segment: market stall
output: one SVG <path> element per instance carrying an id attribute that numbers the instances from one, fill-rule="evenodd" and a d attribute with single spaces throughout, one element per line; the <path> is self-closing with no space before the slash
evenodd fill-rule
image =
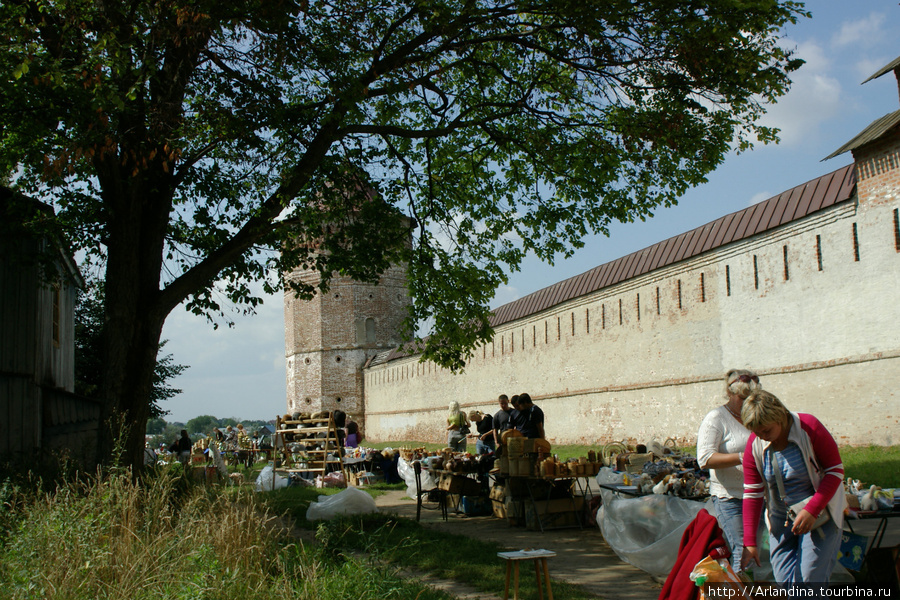
<path id="1" fill-rule="evenodd" d="M 504 440 L 504 447 L 498 470 L 498 483 L 493 488 L 491 498 L 495 516 L 508 519 L 511 525 L 523 525 L 527 528 L 543 531 L 557 528 L 585 526 L 584 507 L 589 505 L 591 494 L 589 480 L 601 468 L 594 455 L 561 461 L 551 453 L 551 446 L 546 440 L 524 438 L 512 434 Z"/>

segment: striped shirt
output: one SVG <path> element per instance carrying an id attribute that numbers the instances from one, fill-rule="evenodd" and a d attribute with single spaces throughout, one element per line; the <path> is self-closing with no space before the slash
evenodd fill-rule
<path id="1" fill-rule="evenodd" d="M 787 507 L 803 500 L 815 493 L 815 489 L 810 481 L 804 462 L 802 452 L 797 444 L 791 442 L 783 451 L 766 452 L 764 456 L 763 473 L 768 485 L 777 499 L 769 509 L 771 514 L 780 518 L 786 514 Z M 783 479 L 787 503 L 781 501 L 772 455 L 776 457 Z"/>

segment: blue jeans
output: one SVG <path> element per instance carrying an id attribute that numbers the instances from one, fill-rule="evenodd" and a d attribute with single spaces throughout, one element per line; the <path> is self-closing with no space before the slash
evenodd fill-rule
<path id="1" fill-rule="evenodd" d="M 743 547 L 742 499 L 723 498 L 712 496 L 718 522 L 732 555 L 731 560 L 732 568 L 736 573 L 740 571 L 741 559 Z"/>
<path id="2" fill-rule="evenodd" d="M 793 534 L 789 526 L 785 527 L 783 514 L 770 516 L 771 527 L 770 532 L 770 559 L 776 583 L 828 582 L 835 567 L 841 538 L 841 533 L 832 519 L 818 529 L 800 536 Z"/>
<path id="3" fill-rule="evenodd" d="M 493 440 L 487 441 L 482 441 L 479 437 L 476 441 L 476 454 L 480 455 L 484 454 L 488 454 L 495 451 L 495 445 Z"/>

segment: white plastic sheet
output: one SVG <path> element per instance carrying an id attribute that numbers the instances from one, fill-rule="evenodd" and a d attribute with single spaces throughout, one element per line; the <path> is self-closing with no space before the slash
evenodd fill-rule
<path id="1" fill-rule="evenodd" d="M 401 456 L 398 461 L 398 473 L 402 479 L 407 483 L 407 496 L 415 500 L 417 491 L 413 466 L 402 458 Z M 421 490 L 429 490 L 435 488 L 437 484 L 423 463 L 421 474 Z"/>
<path id="2" fill-rule="evenodd" d="M 336 494 L 329 496 L 319 496 L 318 501 L 310 504 L 306 517 L 308 521 L 321 520 L 328 520 L 340 515 L 351 515 L 373 513 L 378 511 L 374 499 L 367 493 L 357 488 L 349 487 Z"/>
<path id="3" fill-rule="evenodd" d="M 620 558 L 660 579 L 664 579 L 673 567 L 678 553 L 681 538 L 686 527 L 703 508 L 715 515 L 712 503 L 681 499 L 674 496 L 653 494 L 639 497 L 626 496 L 601 488 L 602 504 L 597 514 L 597 521 L 605 540 Z M 622 484 L 622 475 L 603 467 L 596 477 L 597 482 L 603 484 Z"/>
<path id="4" fill-rule="evenodd" d="M 270 491 L 275 489 L 279 489 L 287 487 L 289 482 L 287 478 L 276 474 L 273 467 L 270 465 L 262 469 L 256 481 L 256 491 Z"/>

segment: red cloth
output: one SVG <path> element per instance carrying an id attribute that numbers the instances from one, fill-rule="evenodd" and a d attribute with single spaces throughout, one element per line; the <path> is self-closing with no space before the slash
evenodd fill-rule
<path id="1" fill-rule="evenodd" d="M 715 517 L 709 514 L 705 509 L 701 509 L 693 521 L 689 523 L 682 536 L 676 561 L 666 580 L 659 596 L 659 600 L 695 600 L 699 598 L 700 589 L 689 577 L 697 563 L 708 556 L 713 549 L 720 547 L 727 547 Z"/>

